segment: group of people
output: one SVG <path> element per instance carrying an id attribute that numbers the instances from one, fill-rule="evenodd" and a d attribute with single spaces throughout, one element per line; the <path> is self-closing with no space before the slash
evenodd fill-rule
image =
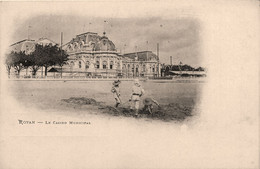
<path id="1" fill-rule="evenodd" d="M 129 99 L 129 102 L 131 102 L 130 110 L 135 110 L 135 116 L 138 116 L 139 112 L 140 102 L 141 97 L 144 95 L 144 89 L 142 88 L 140 83 L 138 79 L 134 79 L 134 86 L 133 84 L 131 95 Z M 111 90 L 111 91 L 113 94 L 116 102 L 115 107 L 118 107 L 122 102 L 120 96 L 120 90 L 119 86 L 121 82 L 118 78 L 117 80 L 113 82 L 113 86 Z M 144 111 L 149 113 L 152 114 L 153 104 L 155 104 L 159 107 L 159 103 L 155 100 L 151 98 L 146 98 L 144 99 L 143 100 L 144 107 L 143 109 Z M 134 109 L 133 107 L 134 104 Z"/>

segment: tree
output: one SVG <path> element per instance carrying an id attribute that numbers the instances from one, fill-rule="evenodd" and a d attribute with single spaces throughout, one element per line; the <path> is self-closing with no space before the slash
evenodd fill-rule
<path id="1" fill-rule="evenodd" d="M 33 56 L 38 60 L 34 60 L 34 62 L 37 62 L 33 65 L 33 67 L 34 65 L 33 70 L 37 72 L 40 68 L 41 67 L 45 67 L 45 76 L 47 76 L 47 68 L 53 64 L 52 61 L 52 56 L 51 58 L 52 50 L 52 46 L 50 45 L 42 45 L 36 44 L 35 47 L 35 49 L 33 53 L 32 52 Z"/>
<path id="2" fill-rule="evenodd" d="M 204 71 L 206 69 L 202 67 L 197 67 L 199 68 L 195 69 L 195 71 Z"/>
<path id="3" fill-rule="evenodd" d="M 11 68 L 13 65 L 13 59 L 12 59 L 14 54 L 13 50 L 12 52 L 6 55 L 5 62 L 6 68 L 8 72 L 8 76 L 10 79 L 10 72 Z"/>
<path id="4" fill-rule="evenodd" d="M 45 67 L 45 76 L 47 76 L 47 69 L 49 66 L 58 65 L 62 68 L 63 65 L 66 64 L 67 59 L 68 61 L 68 56 L 65 52 L 65 51 L 60 49 L 57 45 L 42 45 L 36 44 L 35 49 L 36 50 L 32 53 L 34 58 L 32 61 L 34 62 L 33 66 L 33 70 L 36 71 L 42 66 Z"/>
<path id="5" fill-rule="evenodd" d="M 45 60 L 46 54 L 44 53 L 43 46 L 41 45 L 37 45 L 36 44 L 35 49 L 32 53 L 28 55 L 27 59 L 29 60 L 27 61 L 29 66 L 31 67 L 32 71 L 32 75 L 35 76 L 37 72 L 43 64 L 44 62 L 44 58 Z"/>
<path id="6" fill-rule="evenodd" d="M 59 65 L 61 68 L 61 78 L 62 76 L 62 68 L 66 63 L 67 65 L 68 56 L 69 56 L 65 51 L 60 48 L 58 51 L 59 52 L 55 54 L 54 60 L 55 64 Z"/>
<path id="7" fill-rule="evenodd" d="M 55 45 L 54 46 L 50 44 L 48 45 L 43 46 L 43 51 L 44 55 L 42 59 L 42 66 L 46 67 L 45 68 L 45 76 L 47 76 L 47 70 L 49 66 L 51 66 L 55 65 L 55 58 L 58 52 L 58 47 L 59 46 Z"/>
<path id="8" fill-rule="evenodd" d="M 27 57 L 24 51 L 19 51 L 21 52 L 16 53 L 18 52 L 10 52 L 12 53 L 8 56 L 12 58 L 11 59 L 12 65 L 17 72 L 18 76 L 20 75 L 20 71 L 25 68 L 24 67 L 26 61 L 26 57 Z"/>

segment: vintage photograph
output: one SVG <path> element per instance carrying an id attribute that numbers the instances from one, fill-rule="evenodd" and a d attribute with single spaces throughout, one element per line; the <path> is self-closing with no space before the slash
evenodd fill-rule
<path id="1" fill-rule="evenodd" d="M 20 103 L 33 107 L 44 109 L 54 109 L 71 117 L 71 111 L 82 112 L 79 114 L 86 114 L 88 109 L 94 109 L 99 114 L 107 113 L 113 116 L 121 116 L 153 119 L 167 121 L 183 121 L 199 114 L 196 105 L 199 101 L 202 87 L 206 80 L 206 68 L 201 62 L 201 56 L 200 28 L 199 21 L 190 17 L 185 18 L 165 19 L 158 17 L 136 18 L 127 18 L 121 19 L 117 18 L 79 17 L 73 16 L 44 15 L 32 17 L 15 29 L 14 38 L 17 42 L 11 44 L 5 60 L 9 82 L 13 87 L 14 94 Z"/>
<path id="2" fill-rule="evenodd" d="M 259 24 L 258 17 L 259 6 L 256 1 L 233 1 L 227 2 L 204 1 L 192 2 L 168 1 L 164 2 L 154 1 L 127 2 L 117 1 L 96 2 L 92 1 L 74 2 L 1 2 L 1 63 L 1 139 L 0 168 L 36 168 L 121 168 L 259 168 L 259 121 L 258 78 L 257 73 L 258 67 L 256 63 L 259 52 Z M 257 23 L 253 28 L 250 23 Z"/>

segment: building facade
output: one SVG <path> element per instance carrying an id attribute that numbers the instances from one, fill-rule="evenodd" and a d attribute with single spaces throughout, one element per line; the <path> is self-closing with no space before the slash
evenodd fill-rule
<path id="1" fill-rule="evenodd" d="M 117 76 L 129 78 L 136 77 L 157 77 L 161 75 L 160 71 L 161 67 L 158 56 L 151 51 L 142 51 L 130 53 L 122 54 L 118 52 L 116 47 L 114 43 L 106 36 L 105 31 L 102 36 L 101 36 L 96 33 L 91 32 L 87 32 L 78 35 L 66 44 L 62 46 L 62 49 L 66 51 L 69 56 L 67 63 L 62 68 L 62 69 L 57 66 L 54 67 L 55 70 L 51 69 L 53 67 L 48 67 L 48 71 L 51 70 L 48 74 L 50 77 L 53 74 L 58 77 L 61 72 L 63 77 L 117 77 Z M 47 44 L 58 45 L 53 41 L 46 38 L 41 38 L 38 40 L 28 40 L 28 39 L 15 43 L 10 46 L 10 50 L 15 52 L 24 51 L 27 55 L 34 51 L 36 44 L 46 45 Z M 45 70 L 46 69 L 42 68 L 37 72 L 37 77 L 42 77 Z M 29 70 L 30 74 L 30 68 L 26 71 L 26 76 Z M 52 71 L 56 71 L 55 73 L 51 73 Z M 24 70 L 21 74 L 23 75 Z"/>
<path id="2" fill-rule="evenodd" d="M 41 38 L 37 40 L 26 39 L 15 43 L 11 45 L 10 46 L 9 50 L 11 51 L 18 52 L 23 51 L 27 54 L 28 54 L 32 53 L 35 49 L 35 45 L 37 44 L 42 45 L 46 45 L 50 44 L 52 45 L 56 45 L 58 44 L 53 41 L 47 38 L 43 38 L 45 37 Z"/>
<path id="3" fill-rule="evenodd" d="M 79 76 L 91 76 L 114 77 L 118 76 L 127 77 L 131 77 L 160 76 L 160 65 L 158 56 L 154 54 L 150 51 L 146 51 L 131 53 L 123 54 L 123 55 L 118 52 L 114 43 L 106 36 L 105 31 L 101 37 L 96 33 L 90 32 L 86 32 L 88 33 L 79 34 L 69 42 L 62 47 L 69 55 L 69 59 L 68 63 L 64 68 L 64 73 L 75 74 Z"/>
<path id="4" fill-rule="evenodd" d="M 96 33 L 88 32 L 78 35 L 69 42 L 62 47 L 69 55 L 69 59 L 68 64 L 63 68 L 65 68 L 64 72 L 69 73 L 77 73 L 80 77 L 80 75 L 85 76 L 115 76 L 122 72 L 122 57 L 119 52 L 117 52 L 116 48 L 113 42 L 106 37 L 104 32 L 103 36 L 100 36 Z"/>
<path id="5" fill-rule="evenodd" d="M 127 77 L 159 77 L 161 73 L 160 72 L 161 67 L 159 61 L 159 57 L 150 51 L 141 51 L 139 52 L 123 54 L 123 62 L 122 71 L 124 76 Z"/>
<path id="6" fill-rule="evenodd" d="M 24 54 L 29 54 L 33 52 L 35 50 L 35 46 L 36 44 L 43 45 L 57 45 L 57 43 L 47 38 L 44 37 L 37 40 L 26 39 L 15 43 L 11 45 L 10 44 L 9 52 L 13 51 L 14 52 L 19 52 L 21 51 L 26 53 Z M 24 69 L 20 72 L 20 76 L 29 76 L 33 73 L 32 72 L 30 68 L 25 68 L 27 69 Z M 37 71 L 37 76 L 39 76 L 43 77 L 43 76 L 45 69 L 43 66 L 42 68 Z M 17 72 L 13 69 L 11 69 L 11 74 L 16 74 Z"/>

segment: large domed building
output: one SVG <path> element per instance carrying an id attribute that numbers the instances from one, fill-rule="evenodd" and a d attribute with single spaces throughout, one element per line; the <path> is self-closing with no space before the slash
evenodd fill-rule
<path id="1" fill-rule="evenodd" d="M 49 73 L 54 72 L 53 76 L 60 76 L 62 71 L 64 77 L 116 77 L 118 76 L 130 78 L 135 77 L 160 76 L 160 69 L 159 57 L 150 51 L 142 51 L 130 53 L 122 54 L 119 53 L 114 43 L 107 37 L 105 31 L 102 36 L 101 36 L 96 33 L 91 32 L 87 32 L 78 35 L 66 44 L 62 46 L 62 49 L 66 51 L 69 56 L 68 59 L 67 64 L 62 67 L 62 70 L 59 66 L 49 67 L 48 69 Z M 38 40 L 34 40 L 26 39 L 15 43 L 10 46 L 10 51 L 18 52 L 23 51 L 27 54 L 29 54 L 35 50 L 35 44 L 46 45 L 58 45 L 55 42 L 47 38 L 41 38 Z M 44 72 L 43 68 L 37 72 L 37 75 L 41 74 L 42 78 Z M 27 76 L 27 69 L 26 74 Z"/>
<path id="2" fill-rule="evenodd" d="M 125 77 L 151 76 L 160 76 L 160 67 L 159 60 L 158 56 L 150 51 L 145 51 L 125 54 L 121 55 L 117 50 L 115 44 L 110 40 L 109 40 L 104 31 L 103 36 L 99 36 L 97 33 L 89 32 L 77 35 L 69 42 L 62 47 L 69 55 L 69 59 L 68 64 L 64 70 L 64 73 L 77 74 L 77 76 L 105 76 L 114 77 L 119 75 Z"/>
<path id="3" fill-rule="evenodd" d="M 88 33 L 79 34 L 69 42 L 62 47 L 69 55 L 69 59 L 68 64 L 69 68 L 68 72 L 73 73 L 82 74 L 82 76 L 88 75 L 89 76 L 103 76 L 107 75 L 110 76 L 114 76 L 121 72 L 122 68 L 122 58 L 116 48 L 113 42 L 106 37 L 104 32 L 103 36 L 100 36 L 96 33 L 90 32 L 86 32 Z"/>

